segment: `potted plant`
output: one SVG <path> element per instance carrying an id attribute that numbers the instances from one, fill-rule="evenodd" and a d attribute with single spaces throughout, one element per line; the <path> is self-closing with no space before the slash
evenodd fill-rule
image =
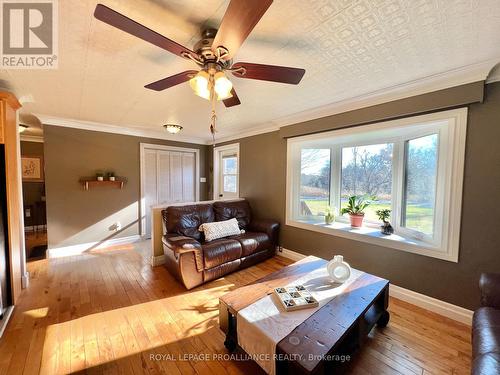
<path id="1" fill-rule="evenodd" d="M 387 219 L 390 217 L 391 211 L 390 209 L 380 209 L 382 210 L 377 210 L 376 213 L 377 214 L 379 219 L 383 222 L 383 225 L 381 226 L 382 230 L 382 234 L 389 235 L 394 233 L 394 230 L 390 223 Z"/>
<path id="2" fill-rule="evenodd" d="M 109 181 L 115 181 L 115 176 L 114 172 L 110 171 L 108 173 L 107 171 L 107 176 Z"/>
<path id="3" fill-rule="evenodd" d="M 325 224 L 329 225 L 333 223 L 335 218 L 334 214 L 330 206 L 327 206 L 325 212 Z"/>
<path id="4" fill-rule="evenodd" d="M 347 206 L 341 209 L 341 214 L 349 214 L 351 226 L 354 227 L 361 227 L 363 222 L 364 214 L 364 210 L 372 203 L 363 196 L 358 196 L 354 195 L 349 197 Z"/>
<path id="5" fill-rule="evenodd" d="M 96 174 L 96 180 L 99 181 L 103 181 L 104 179 L 104 173 L 100 171 L 97 171 Z"/>

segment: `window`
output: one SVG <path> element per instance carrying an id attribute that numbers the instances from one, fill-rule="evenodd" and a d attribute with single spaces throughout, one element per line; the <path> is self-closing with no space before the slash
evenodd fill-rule
<path id="1" fill-rule="evenodd" d="M 304 217 L 323 217 L 329 204 L 330 198 L 330 149 L 301 149 L 301 165 L 300 188 L 300 214 Z"/>
<path id="2" fill-rule="evenodd" d="M 405 173 L 404 202 L 402 214 L 402 226 L 409 229 L 432 237 L 434 230 L 435 207 L 437 172 L 438 148 L 438 134 L 433 134 L 427 136 L 405 141 Z"/>
<path id="3" fill-rule="evenodd" d="M 237 155 L 223 155 L 222 158 L 222 164 L 223 186 L 223 192 L 236 193 L 237 191 Z"/>
<path id="4" fill-rule="evenodd" d="M 467 109 L 459 109 L 398 120 L 288 139 L 287 186 L 287 224 L 403 250 L 453 261 L 458 261 L 458 249 Z M 361 195 L 373 201 L 365 211 L 364 227 L 357 229 L 350 227 L 347 215 L 343 216 L 339 214 L 351 195 Z M 376 214 L 378 209 L 391 209 L 390 221 L 396 231 L 393 236 L 380 235 L 380 222 Z M 335 223 L 326 225 L 324 217 L 329 209 L 336 214 Z"/>
<path id="5" fill-rule="evenodd" d="M 341 192 L 340 207 L 343 208 L 347 205 L 348 198 L 353 195 L 359 195 L 376 198 L 377 202 L 369 206 L 365 212 L 365 220 L 372 222 L 377 222 L 376 210 L 381 209 L 391 209 L 392 173 L 392 157 L 393 143 L 385 143 L 363 146 L 355 146 L 342 148 L 341 153 L 342 160 L 341 183 Z"/>

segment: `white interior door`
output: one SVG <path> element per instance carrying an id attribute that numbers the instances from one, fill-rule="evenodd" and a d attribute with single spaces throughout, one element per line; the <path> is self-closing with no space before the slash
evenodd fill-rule
<path id="1" fill-rule="evenodd" d="M 163 205 L 171 203 L 189 202 L 198 200 L 198 195 L 199 187 L 197 181 L 197 171 L 199 164 L 199 159 L 197 151 L 193 150 L 174 148 L 168 148 L 164 146 L 148 145 L 141 145 L 141 214 L 142 218 L 141 223 L 141 232 L 144 237 L 149 238 L 152 232 L 151 223 L 151 207 L 157 205 Z"/>
<path id="2" fill-rule="evenodd" d="M 239 144 L 233 144 L 216 148 L 214 151 L 214 187 L 215 199 L 220 199 L 235 198 L 239 197 Z"/>

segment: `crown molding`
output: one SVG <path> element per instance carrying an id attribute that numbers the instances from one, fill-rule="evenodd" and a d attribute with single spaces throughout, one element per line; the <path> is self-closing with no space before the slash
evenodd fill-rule
<path id="1" fill-rule="evenodd" d="M 120 126 L 96 122 L 77 120 L 41 114 L 33 114 L 40 120 L 42 124 L 56 126 L 85 130 L 140 137 L 158 139 L 178 142 L 182 142 L 196 144 L 207 144 L 207 139 L 199 137 L 190 137 L 179 135 L 171 135 L 163 131 L 158 131 L 147 129 L 140 129 L 126 125 Z"/>
<path id="2" fill-rule="evenodd" d="M 368 107 L 410 97 L 424 94 L 470 83 L 481 81 L 485 81 L 492 70 L 500 61 L 500 57 L 498 58 L 448 71 L 397 85 L 326 105 L 276 119 L 272 123 L 279 127 L 282 127 L 324 117 Z M 496 76 L 500 81 L 500 71 L 498 71 Z"/>
<path id="3" fill-rule="evenodd" d="M 499 63 L 493 67 L 488 76 L 486 80 L 486 82 L 487 84 L 496 82 L 500 81 L 500 63 Z"/>
<path id="4" fill-rule="evenodd" d="M 21 133 L 20 139 L 21 141 L 28 142 L 32 142 L 43 143 L 44 141 L 44 140 L 43 136 L 27 135 L 22 135 Z"/>
<path id="5" fill-rule="evenodd" d="M 256 127 L 252 127 L 252 129 L 244 131 L 231 133 L 220 138 L 216 138 L 216 144 L 224 143 L 227 142 L 240 139 L 257 135 L 271 132 L 278 131 L 280 127 L 276 125 L 270 125 L 272 126 L 267 125 L 267 126 Z M 208 141 L 207 144 L 212 145 L 213 143 L 212 141 Z"/>

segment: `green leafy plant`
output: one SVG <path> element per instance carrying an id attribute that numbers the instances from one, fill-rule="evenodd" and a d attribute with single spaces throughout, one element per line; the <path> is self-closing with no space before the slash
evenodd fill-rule
<path id="1" fill-rule="evenodd" d="M 101 171 L 97 171 L 96 173 L 96 177 L 104 177 L 104 173 Z"/>
<path id="2" fill-rule="evenodd" d="M 376 213 L 379 219 L 385 223 L 388 223 L 388 220 L 386 220 L 390 217 L 391 213 L 391 210 L 389 209 L 379 209 L 381 210 L 377 210 Z"/>
<path id="3" fill-rule="evenodd" d="M 330 224 L 334 222 L 335 217 L 333 211 L 330 206 L 327 206 L 325 212 L 325 223 L 329 225 Z"/>
<path id="4" fill-rule="evenodd" d="M 108 171 L 107 174 L 108 179 L 110 177 L 115 177 L 115 173 L 112 171 Z"/>
<path id="5" fill-rule="evenodd" d="M 358 196 L 354 195 L 349 197 L 348 202 L 346 207 L 341 209 L 341 214 L 358 215 L 364 215 L 364 210 L 371 204 L 371 200 L 368 199 L 364 196 Z"/>

